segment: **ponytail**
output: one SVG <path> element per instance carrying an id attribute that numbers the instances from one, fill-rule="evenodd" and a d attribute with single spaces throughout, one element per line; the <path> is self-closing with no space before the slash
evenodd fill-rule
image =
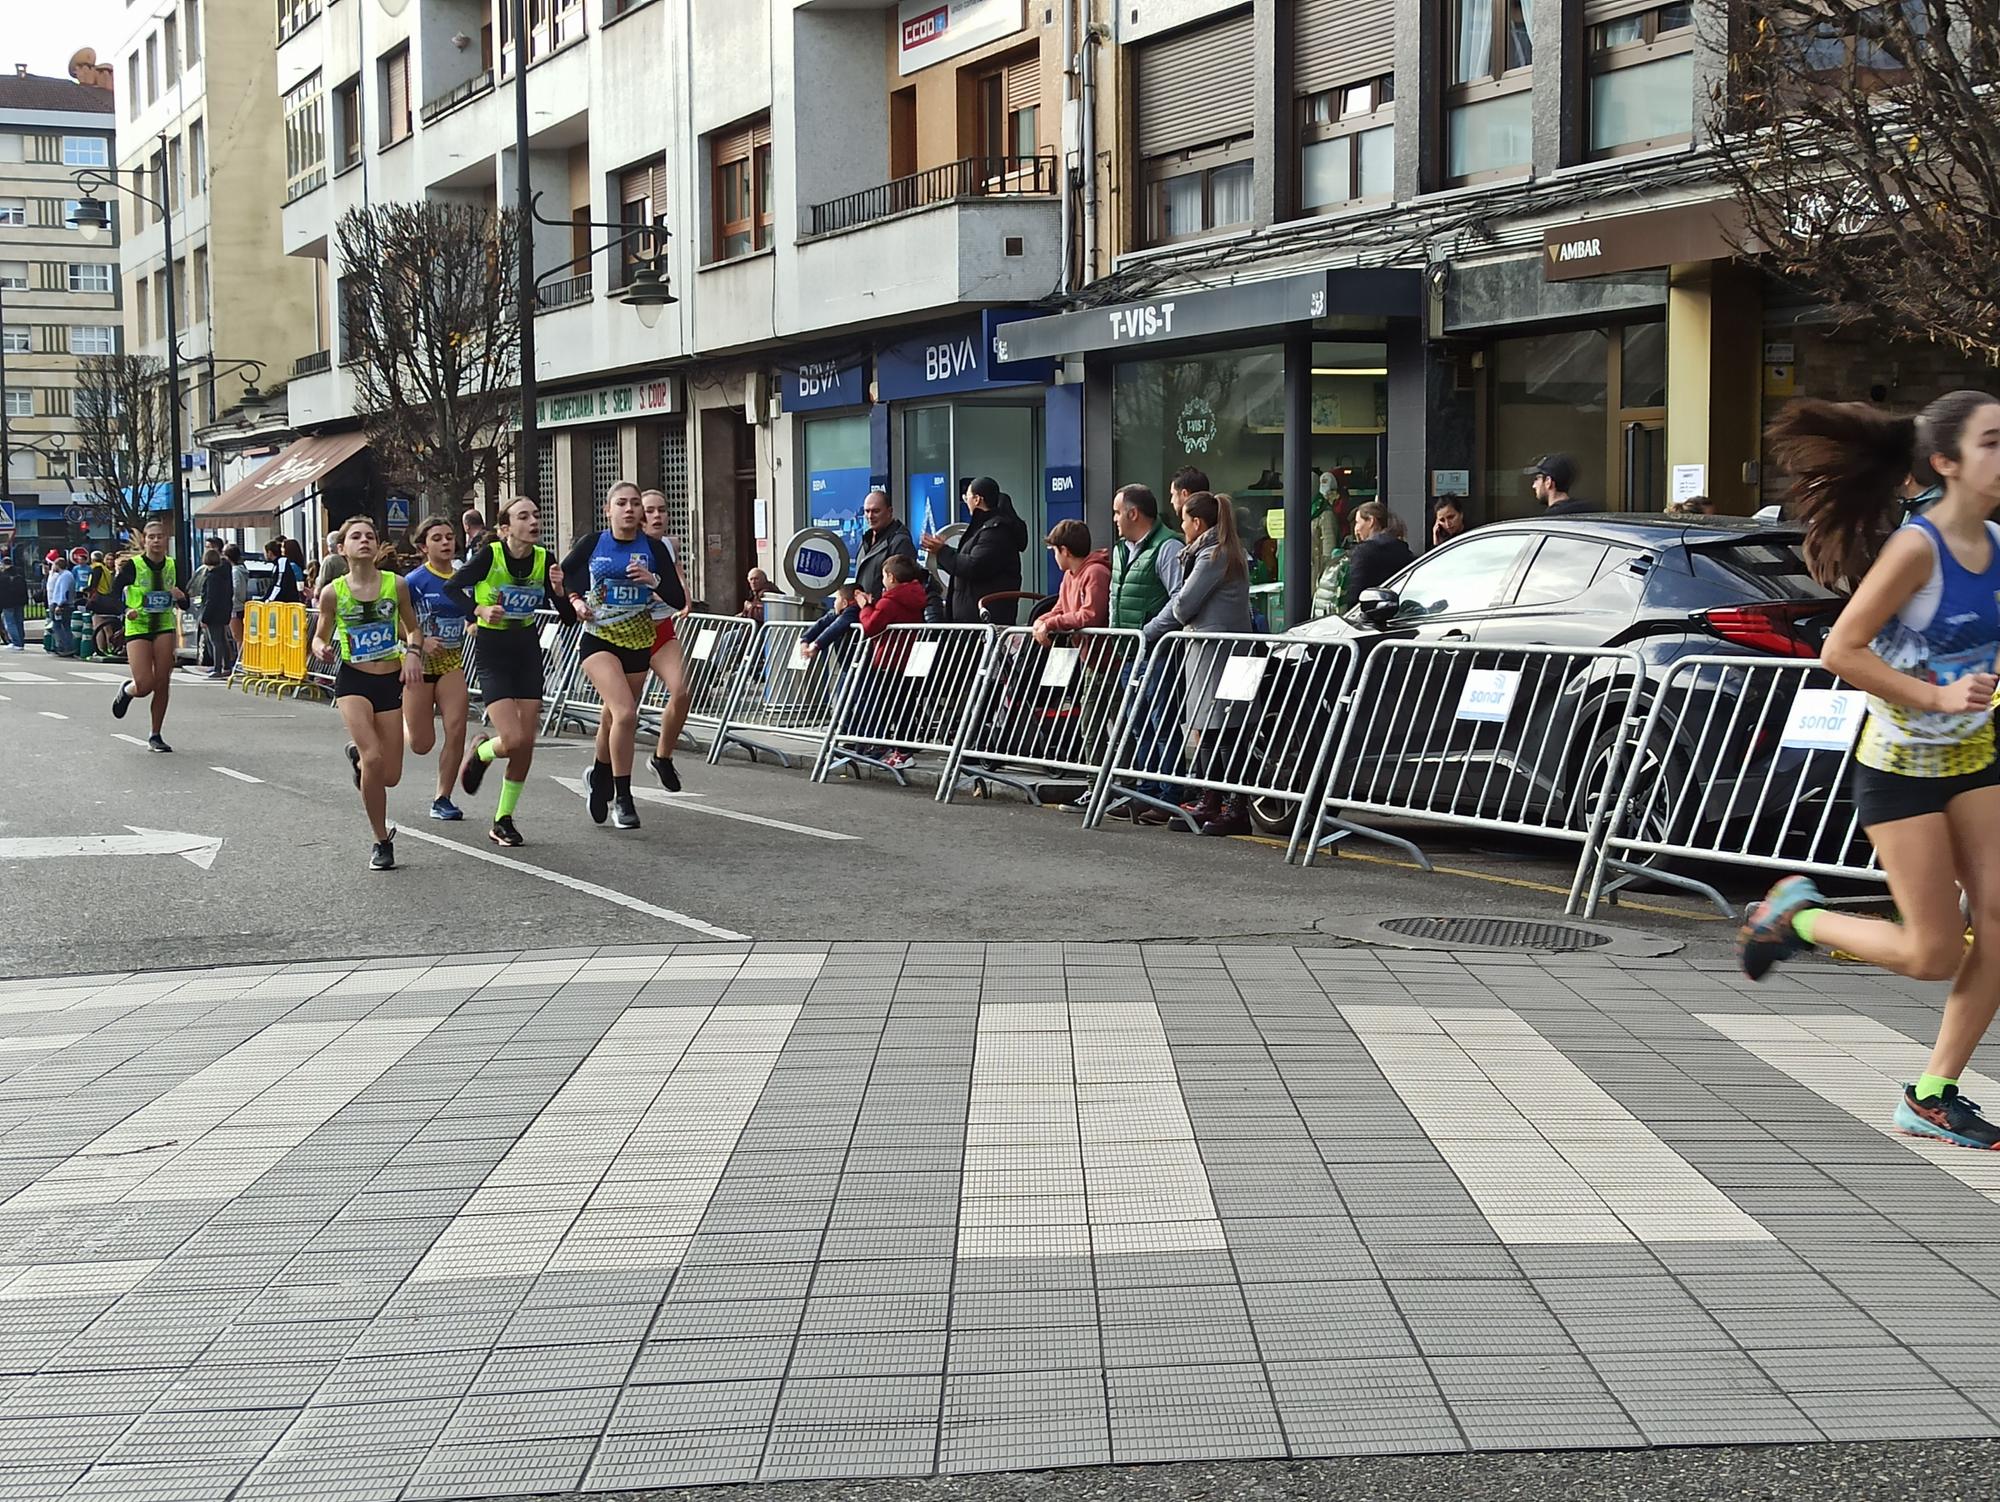
<path id="1" fill-rule="evenodd" d="M 1183 515 L 1192 515 L 1214 529 L 1217 534 L 1217 546 L 1222 556 L 1226 577 L 1233 579 L 1247 573 L 1247 562 L 1239 538 L 1233 499 L 1227 495 L 1212 493 L 1204 490 L 1188 497 L 1182 504 Z"/>
<path id="2" fill-rule="evenodd" d="M 1895 500 L 1916 459 L 1916 419 L 1885 413 L 1865 403 L 1841 403 L 1809 398 L 1793 402 L 1768 426 L 1767 435 L 1772 460 L 1793 477 L 1788 509 L 1805 527 L 1804 553 L 1808 569 L 1816 581 L 1829 588 L 1852 588 L 1867 571 L 1898 522 Z"/>

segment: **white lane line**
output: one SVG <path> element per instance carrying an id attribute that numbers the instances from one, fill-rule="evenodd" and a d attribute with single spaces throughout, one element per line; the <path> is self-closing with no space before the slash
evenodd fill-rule
<path id="1" fill-rule="evenodd" d="M 994 1003 L 980 1010 L 969 1107 L 957 1250 L 960 1257 L 1043 1256 L 1096 1252 L 1220 1250 L 1225 1241 L 1158 1009 L 1151 1001 L 1108 1003 Z"/>
<path id="2" fill-rule="evenodd" d="M 211 770 L 227 777 L 249 784 L 262 784 L 265 780 L 227 767 L 212 766 Z"/>
<path id="3" fill-rule="evenodd" d="M 0 681 L 21 684 L 47 684 L 59 681 L 39 673 L 17 670 L 0 670 Z"/>
<path id="4" fill-rule="evenodd" d="M 119 732 L 112 732 L 111 737 L 143 749 L 149 749 L 147 740 Z"/>
<path id="5" fill-rule="evenodd" d="M 1343 1005 L 1340 1011 L 1503 1242 L 1512 1244 L 1617 1242 L 1768 1241 L 1771 1235 L 1517 1014 L 1505 1009 Z"/>
<path id="6" fill-rule="evenodd" d="M 49 711 L 41 711 L 37 713 L 41 716 L 57 720 L 69 720 L 68 716 L 60 713 Z"/>
<path id="7" fill-rule="evenodd" d="M 635 787 L 632 792 L 636 800 L 677 807 L 691 812 L 710 815 L 830 841 L 853 841 L 861 837 L 853 835 L 693 801 L 702 795 L 668 793 L 663 790 Z M 587 788 L 581 779 L 550 775 L 551 779 L 581 797 L 587 797 Z"/>
<path id="8" fill-rule="evenodd" d="M 398 838 L 415 840 L 437 846 L 477 860 L 520 872 L 713 938 L 728 941 L 748 941 L 752 936 L 708 923 L 700 919 L 649 903 L 595 883 L 549 870 L 518 860 L 404 826 L 399 829 Z"/>
<path id="9" fill-rule="evenodd" d="M 1892 1119 L 1904 1084 L 1919 1078 L 1928 1062 L 1929 1047 L 1870 1018 L 1851 1013 L 1812 1015 L 1741 1014 L 1696 1014 L 1701 1021 L 1833 1105 L 1904 1146 L 1934 1166 L 1994 1200 L 2000 1201 L 2000 1155 L 1970 1150 L 1896 1131 Z M 1960 1081 L 1968 1096 L 1989 1101 L 2000 1095 L 2000 1081 L 1970 1070 Z"/>
<path id="10" fill-rule="evenodd" d="M 122 684 L 126 679 L 126 674 L 102 670 L 72 670 L 70 676 L 76 681 L 90 683 Z"/>

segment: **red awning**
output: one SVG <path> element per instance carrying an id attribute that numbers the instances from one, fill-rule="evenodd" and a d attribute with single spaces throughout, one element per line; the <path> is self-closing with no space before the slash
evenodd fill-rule
<path id="1" fill-rule="evenodd" d="M 229 526 L 265 526 L 301 492 L 315 484 L 366 446 L 366 435 L 356 432 L 310 437 L 300 440 L 216 497 L 204 501 L 194 512 L 195 522 Z"/>

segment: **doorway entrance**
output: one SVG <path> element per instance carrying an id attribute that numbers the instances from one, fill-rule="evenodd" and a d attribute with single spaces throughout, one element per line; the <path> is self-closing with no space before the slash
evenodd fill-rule
<path id="1" fill-rule="evenodd" d="M 1034 557 L 1044 556 L 1039 544 L 1047 529 L 1044 476 L 1043 408 L 1039 402 L 955 401 L 907 406 L 901 410 L 901 499 L 913 537 L 966 519 L 960 499 L 971 479 L 989 475 L 1009 497 L 1029 532 L 1029 555 L 1023 559 L 1024 588 L 1055 589 L 1052 562 L 1037 570 Z"/>

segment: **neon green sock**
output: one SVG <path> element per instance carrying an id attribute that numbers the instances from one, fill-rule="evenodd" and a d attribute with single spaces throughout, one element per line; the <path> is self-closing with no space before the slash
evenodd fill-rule
<path id="1" fill-rule="evenodd" d="M 514 811 L 525 788 L 525 781 L 507 780 L 503 782 L 496 809 L 496 819 L 511 816 Z"/>
<path id="2" fill-rule="evenodd" d="M 1795 934 L 1809 945 L 1816 943 L 1813 936 L 1818 918 L 1823 915 L 1824 909 L 1808 908 L 1793 914 L 1791 921 Z"/>
<path id="3" fill-rule="evenodd" d="M 1943 1095 L 1947 1087 L 1954 1086 L 1959 1082 L 1954 1078 L 1948 1078 L 1927 1073 L 1921 1076 L 1915 1087 L 1915 1096 L 1920 1101 L 1936 1098 Z"/>
<path id="4" fill-rule="evenodd" d="M 491 763 L 495 758 L 499 743 L 496 737 L 481 739 L 475 752 L 479 760 L 486 763 Z"/>

